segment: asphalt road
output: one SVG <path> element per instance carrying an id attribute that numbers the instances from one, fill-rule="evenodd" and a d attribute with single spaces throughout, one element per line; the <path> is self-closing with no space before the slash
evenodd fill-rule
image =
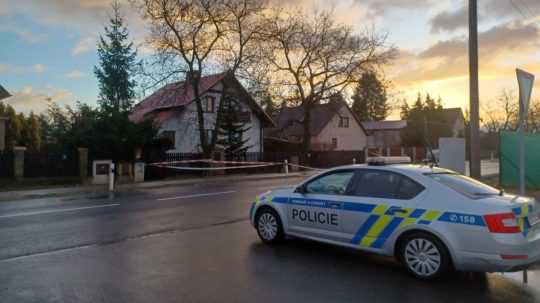
<path id="1" fill-rule="evenodd" d="M 391 259 L 302 240 L 289 240 L 276 247 L 263 246 L 247 219 L 249 206 L 255 195 L 267 189 L 299 181 L 292 179 L 285 179 L 199 186 L 176 187 L 120 193 L 113 197 L 93 196 L 74 199 L 48 199 L 0 203 L 0 302 L 270 302 L 540 302 L 540 271 L 530 271 L 531 285 L 523 286 L 518 274 L 506 275 L 457 273 L 437 282 L 427 283 L 413 279 Z"/>

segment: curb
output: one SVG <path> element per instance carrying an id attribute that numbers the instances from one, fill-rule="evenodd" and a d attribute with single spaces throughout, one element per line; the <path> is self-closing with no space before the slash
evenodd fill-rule
<path id="1" fill-rule="evenodd" d="M 268 180 L 279 179 L 284 179 L 301 178 L 309 176 L 311 174 L 295 173 L 286 174 L 258 175 L 250 175 L 236 176 L 218 177 L 190 179 L 181 180 L 159 181 L 151 181 L 142 183 L 132 184 L 125 184 L 117 186 L 117 189 L 121 190 L 133 188 L 145 189 L 148 188 L 159 188 L 177 186 L 188 186 L 193 185 L 208 184 L 219 183 L 225 181 L 231 182 L 250 181 Z"/>
<path id="2" fill-rule="evenodd" d="M 141 183 L 123 184 L 117 185 L 115 191 L 120 192 L 135 189 L 146 189 L 161 188 L 177 186 L 185 186 L 220 183 L 225 181 L 230 182 L 253 181 L 265 180 L 303 178 L 309 176 L 309 173 L 291 173 L 287 174 L 255 175 L 226 176 L 203 178 L 195 178 L 179 180 L 157 181 L 150 181 Z M 55 198 L 72 196 L 76 196 L 82 194 L 99 194 L 108 193 L 107 185 L 87 185 L 89 186 L 67 187 L 62 187 L 51 189 L 21 190 L 16 191 L 0 192 L 0 202 L 5 202 L 21 200 L 28 200 L 48 198 Z"/>

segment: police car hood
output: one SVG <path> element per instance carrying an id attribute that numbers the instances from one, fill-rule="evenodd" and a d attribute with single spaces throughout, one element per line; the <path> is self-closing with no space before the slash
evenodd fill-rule
<path id="1" fill-rule="evenodd" d="M 294 192 L 297 186 L 283 186 L 285 187 L 280 187 L 271 189 L 268 193 L 269 193 L 273 196 L 280 195 L 288 195 Z"/>

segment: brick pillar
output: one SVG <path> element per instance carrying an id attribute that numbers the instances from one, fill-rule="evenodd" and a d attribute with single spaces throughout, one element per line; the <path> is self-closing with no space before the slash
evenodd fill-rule
<path id="1" fill-rule="evenodd" d="M 4 117 L 0 117 L 0 152 L 4 150 L 6 146 L 5 138 L 6 134 L 6 124 L 8 120 L 8 118 Z"/>
<path id="2" fill-rule="evenodd" d="M 78 148 L 79 169 L 79 173 L 80 179 L 81 184 L 85 184 L 87 183 L 88 169 L 88 148 Z"/>
<path id="3" fill-rule="evenodd" d="M 26 147 L 25 147 L 18 146 L 13 148 L 14 158 L 14 162 L 13 160 L 14 166 L 14 175 L 15 179 L 20 179 L 24 178 L 24 156 L 26 149 Z"/>

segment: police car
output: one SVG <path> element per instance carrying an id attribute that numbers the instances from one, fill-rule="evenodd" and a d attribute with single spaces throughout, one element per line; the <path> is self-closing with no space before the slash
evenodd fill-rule
<path id="1" fill-rule="evenodd" d="M 325 171 L 304 181 L 299 186 L 272 190 L 257 197 L 250 210 L 250 219 L 262 241 L 269 244 L 277 242 L 289 235 L 396 257 L 412 275 L 422 279 L 433 279 L 452 269 L 467 271 L 501 272 L 521 270 L 540 260 L 540 228 L 539 205 L 534 199 L 506 194 L 483 183 L 449 170 L 426 165 L 400 164 L 409 160 L 401 158 L 371 159 L 367 165 L 342 166 Z"/>

